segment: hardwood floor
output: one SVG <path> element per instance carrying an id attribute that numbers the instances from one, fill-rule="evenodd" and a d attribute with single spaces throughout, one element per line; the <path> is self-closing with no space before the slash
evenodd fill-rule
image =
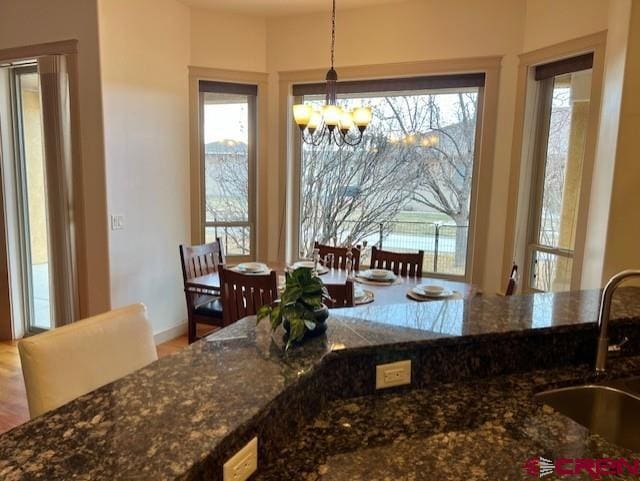
<path id="1" fill-rule="evenodd" d="M 27 421 L 29 416 L 27 403 L 19 356 L 17 349 L 17 342 L 0 341 L 0 433 L 7 431 L 12 428 Z M 157 346 L 158 357 L 163 357 L 172 354 L 188 345 L 188 340 L 186 335 L 166 342 Z"/>

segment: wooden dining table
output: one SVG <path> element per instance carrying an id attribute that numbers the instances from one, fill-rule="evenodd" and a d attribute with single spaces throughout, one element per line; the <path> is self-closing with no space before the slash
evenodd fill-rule
<path id="1" fill-rule="evenodd" d="M 359 280 L 356 271 L 355 283 L 363 289 L 373 293 L 373 304 L 392 304 L 418 302 L 406 295 L 411 289 L 421 284 L 434 284 L 442 286 L 445 290 L 449 290 L 454 294 L 447 298 L 435 298 L 431 300 L 470 298 L 475 293 L 472 284 L 463 282 L 446 280 L 441 278 L 429 277 L 406 277 L 398 276 L 396 282 L 392 284 L 375 284 Z M 200 290 L 219 291 L 220 285 L 219 274 L 216 272 L 194 278 L 187 282 L 187 287 Z M 346 271 L 341 269 L 330 269 L 325 273 L 319 275 L 325 284 L 337 284 L 344 283 L 347 278 Z M 263 262 L 271 269 L 283 276 L 289 266 L 285 263 L 279 262 Z M 225 266 L 229 269 L 233 266 Z"/>

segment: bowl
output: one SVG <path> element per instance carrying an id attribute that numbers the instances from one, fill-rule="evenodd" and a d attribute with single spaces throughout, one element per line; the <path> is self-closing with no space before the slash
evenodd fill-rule
<path id="1" fill-rule="evenodd" d="M 444 287 L 438 285 L 430 284 L 423 284 L 419 286 L 418 287 L 426 293 L 424 294 L 431 295 L 439 295 L 443 293 L 444 291 Z"/>
<path id="2" fill-rule="evenodd" d="M 244 272 L 250 273 L 254 273 L 263 272 L 269 269 L 265 264 L 257 262 L 247 262 L 245 263 L 238 264 L 237 269 Z"/>
<path id="3" fill-rule="evenodd" d="M 391 273 L 392 272 L 384 269 L 370 269 L 368 270 L 368 274 L 371 278 L 380 279 L 385 279 L 389 277 Z"/>
<path id="4" fill-rule="evenodd" d="M 313 269 L 314 265 L 314 261 L 308 261 L 302 260 L 304 261 L 298 261 L 293 264 L 293 269 L 306 268 L 308 268 Z"/>

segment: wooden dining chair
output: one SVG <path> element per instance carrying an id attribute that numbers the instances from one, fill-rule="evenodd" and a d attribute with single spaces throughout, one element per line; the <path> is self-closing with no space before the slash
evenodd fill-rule
<path id="1" fill-rule="evenodd" d="M 324 284 L 331 298 L 330 300 L 325 300 L 325 304 L 330 308 L 352 307 L 355 305 L 354 292 L 354 286 L 353 281 L 349 280 L 342 284 Z"/>
<path id="2" fill-rule="evenodd" d="M 333 254 L 334 258 L 334 267 L 341 269 L 346 269 L 346 264 L 348 247 L 344 247 L 332 246 L 321 244 L 315 241 L 314 248 L 319 249 L 319 254 L 322 261 L 327 254 Z M 361 245 L 356 245 L 351 248 L 352 253 L 353 267 L 354 270 L 359 270 L 361 253 Z"/>
<path id="3" fill-rule="evenodd" d="M 272 270 L 269 274 L 263 275 L 252 275 L 235 272 L 235 271 L 223 268 L 220 272 L 220 293 L 222 302 L 224 306 L 224 325 L 228 325 L 238 320 L 250 315 L 255 315 L 260 307 L 272 303 L 278 299 L 277 276 L 276 272 Z"/>
<path id="4" fill-rule="evenodd" d="M 223 309 L 218 292 L 190 287 L 186 284 L 193 279 L 201 276 L 218 272 L 224 264 L 224 255 L 221 241 L 218 239 L 214 242 L 201 245 L 191 246 L 179 245 L 185 296 L 187 305 L 188 327 L 188 339 L 190 344 L 198 340 L 197 331 L 197 324 L 204 324 L 212 326 L 223 327 Z"/>
<path id="5" fill-rule="evenodd" d="M 511 271 L 506 290 L 504 296 L 511 296 L 515 294 L 517 288 L 518 266 L 514 264 Z"/>
<path id="6" fill-rule="evenodd" d="M 425 251 L 421 250 L 416 253 L 402 253 L 380 250 L 376 246 L 372 246 L 370 268 L 383 269 L 391 270 L 396 275 L 416 277 L 422 277 L 423 261 Z"/>

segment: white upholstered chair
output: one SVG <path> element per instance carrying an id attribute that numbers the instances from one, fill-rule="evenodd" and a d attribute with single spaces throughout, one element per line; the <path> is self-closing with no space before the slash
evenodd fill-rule
<path id="1" fill-rule="evenodd" d="M 141 368 L 157 359 L 157 355 L 151 327 L 147 318 L 146 308 L 142 303 L 111 311 L 22 340 L 18 343 L 30 414 L 32 418 L 57 407 Z"/>

